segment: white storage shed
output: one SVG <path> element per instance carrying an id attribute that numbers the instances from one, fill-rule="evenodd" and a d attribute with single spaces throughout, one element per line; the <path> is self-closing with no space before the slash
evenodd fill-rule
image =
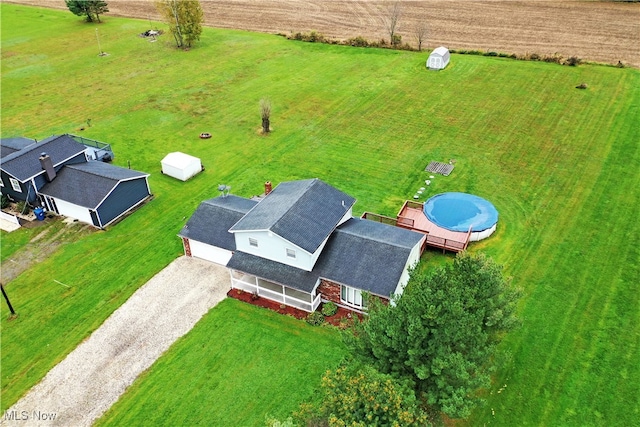
<path id="1" fill-rule="evenodd" d="M 449 50 L 445 47 L 441 46 L 433 50 L 429 56 L 426 65 L 428 69 L 435 70 L 439 70 L 443 69 L 448 65 L 450 58 L 450 54 Z"/>
<path id="2" fill-rule="evenodd" d="M 181 152 L 172 152 L 167 155 L 161 160 L 162 169 L 162 173 L 183 181 L 185 181 L 202 171 L 201 159 Z"/>

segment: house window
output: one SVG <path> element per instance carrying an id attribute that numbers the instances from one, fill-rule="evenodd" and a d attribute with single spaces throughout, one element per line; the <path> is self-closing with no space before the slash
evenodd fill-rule
<path id="1" fill-rule="evenodd" d="M 10 182 L 12 187 L 14 191 L 18 192 L 22 192 L 19 181 L 13 178 L 10 178 Z"/>
<path id="2" fill-rule="evenodd" d="M 258 243 L 257 239 L 251 238 L 249 238 L 249 245 L 253 247 L 258 247 Z"/>
<path id="3" fill-rule="evenodd" d="M 296 254 L 295 250 L 290 249 L 286 249 L 286 255 L 288 258 L 292 258 L 294 259 L 296 258 Z"/>
<path id="4" fill-rule="evenodd" d="M 341 285 L 341 301 L 346 304 L 354 307 L 361 308 L 366 308 L 366 300 L 363 300 L 361 290 L 347 286 Z"/>

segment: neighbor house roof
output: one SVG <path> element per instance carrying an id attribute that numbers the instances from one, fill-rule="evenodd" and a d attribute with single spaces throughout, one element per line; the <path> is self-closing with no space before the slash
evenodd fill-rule
<path id="1" fill-rule="evenodd" d="M 14 137 L 12 138 L 4 138 L 0 140 L 0 158 L 3 158 L 8 155 L 21 150 L 37 142 L 35 140 L 23 137 Z"/>
<path id="2" fill-rule="evenodd" d="M 312 271 L 308 272 L 297 268 L 238 251 L 234 253 L 226 267 L 238 270 L 306 292 L 312 291 L 318 279 L 322 278 L 369 292 L 380 296 L 389 297 L 395 290 L 404 271 L 412 249 L 424 238 L 422 234 L 400 228 L 363 219 L 351 218 L 337 228 L 328 241 Z"/>
<path id="3" fill-rule="evenodd" d="M 250 210 L 255 206 L 257 202 L 252 200 L 232 195 L 218 197 L 203 201 L 199 206 L 179 233 L 179 237 L 184 237 L 232 251 L 236 249 L 234 236 L 228 230 L 236 223 Z"/>
<path id="4" fill-rule="evenodd" d="M 48 154 L 55 166 L 85 151 L 85 146 L 75 141 L 68 135 L 62 135 L 60 136 L 52 137 L 39 143 L 33 144 L 7 155 L 2 157 L 2 162 L 1 166 L 2 170 L 23 182 L 43 172 L 39 159 L 42 153 Z"/>
<path id="5" fill-rule="evenodd" d="M 285 182 L 280 184 L 228 231 L 232 232 L 268 230 L 310 253 L 314 253 L 333 231 L 341 219 L 355 203 L 355 199 L 316 178 L 305 180 Z"/>
<path id="6" fill-rule="evenodd" d="M 115 187 L 119 182 L 148 176 L 148 174 L 96 161 L 92 161 L 84 163 L 67 165 L 59 171 L 55 179 L 41 188 L 40 193 L 67 201 L 76 205 L 92 209 L 97 208 L 104 199 Z"/>

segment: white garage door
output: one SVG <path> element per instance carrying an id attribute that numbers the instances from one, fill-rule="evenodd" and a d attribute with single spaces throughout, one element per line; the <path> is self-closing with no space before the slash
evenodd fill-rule
<path id="1" fill-rule="evenodd" d="M 70 217 L 89 224 L 94 225 L 88 208 L 76 205 L 59 199 L 55 199 L 55 202 L 58 209 L 59 214 L 65 216 Z"/>
<path id="2" fill-rule="evenodd" d="M 221 265 L 226 266 L 232 255 L 232 252 L 224 249 L 212 246 L 199 242 L 193 240 L 189 240 L 189 244 L 191 251 L 192 256 L 210 261 Z"/>

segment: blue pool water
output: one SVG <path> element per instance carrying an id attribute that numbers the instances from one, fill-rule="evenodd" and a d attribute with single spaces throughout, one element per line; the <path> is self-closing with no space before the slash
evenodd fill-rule
<path id="1" fill-rule="evenodd" d="M 425 202 L 424 207 L 424 213 L 430 221 L 441 227 L 451 231 L 466 232 L 472 227 L 472 232 L 476 232 L 486 230 L 494 226 L 498 220 L 498 212 L 492 204 L 483 198 L 471 194 L 454 192 L 440 194 L 432 197 Z"/>

